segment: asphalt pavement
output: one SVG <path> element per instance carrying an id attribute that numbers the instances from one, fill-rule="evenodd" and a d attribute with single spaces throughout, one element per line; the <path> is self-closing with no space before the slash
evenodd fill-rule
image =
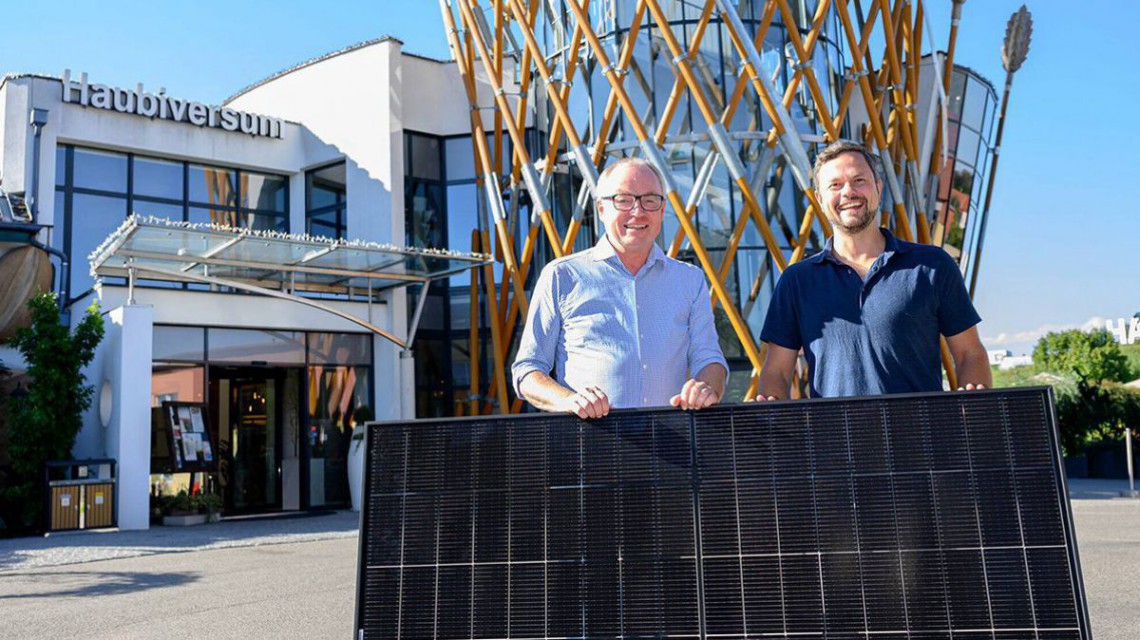
<path id="1" fill-rule="evenodd" d="M 0 638 L 310 638 L 350 638 L 354 611 L 358 513 L 339 512 L 330 514 L 254 520 L 227 520 L 217 524 L 184 528 L 161 527 L 143 532 L 90 532 L 0 541 Z M 1116 497 L 1126 484 L 1114 481 L 1073 480 L 1069 486 L 1094 636 L 1097 640 L 1134 640 L 1140 637 L 1140 500 Z"/>

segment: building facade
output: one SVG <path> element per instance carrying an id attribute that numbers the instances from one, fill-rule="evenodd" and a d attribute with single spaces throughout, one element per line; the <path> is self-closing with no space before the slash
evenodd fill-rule
<path id="1" fill-rule="evenodd" d="M 8 75 L 0 86 L 0 137 L 4 149 L 0 182 L 6 204 L 3 229 L 52 250 L 52 286 L 65 300 L 65 315 L 74 325 L 93 301 L 98 302 L 108 332 L 86 374 L 97 393 L 73 452 L 76 458 L 115 458 L 119 465 L 119 526 L 145 528 L 149 520 L 148 494 L 176 467 L 157 435 L 163 401 L 205 403 L 226 513 L 346 507 L 350 502 L 348 468 L 353 426 L 364 419 L 388 420 L 416 416 L 417 378 L 452 374 L 446 358 L 449 324 L 434 305 L 423 305 L 423 357 L 361 324 L 407 341 L 422 290 L 447 292 L 448 277 L 425 287 L 422 277 L 400 287 L 368 270 L 397 277 L 454 272 L 456 281 L 468 277 L 462 260 L 438 269 L 439 255 L 415 253 L 415 248 L 452 246 L 440 202 L 445 190 L 463 190 L 463 157 L 447 162 L 470 124 L 466 108 L 452 96 L 458 75 L 448 63 L 405 54 L 398 40 L 386 38 L 357 45 L 299 65 L 251 86 L 215 107 L 168 95 L 160 88 L 108 86 L 82 72 L 65 71 L 61 76 Z M 346 271 L 339 280 L 314 267 L 327 285 L 302 287 L 293 271 L 249 275 L 252 268 L 279 260 L 261 246 L 273 243 L 341 255 L 340 262 L 314 260 Z M 154 235 L 178 237 L 174 253 L 194 252 L 195 236 L 221 233 L 236 229 L 234 245 L 196 254 L 205 263 L 147 260 Z M 138 267 L 129 278 L 91 265 L 96 252 Z M 395 250 L 396 266 L 353 266 L 351 256 L 379 254 Z M 18 352 L 0 346 L 0 360 L 16 372 L 22 367 Z M 183 279 L 160 272 L 163 264 L 213 279 Z M 249 295 L 242 284 L 253 282 L 286 296 Z M 470 252 L 470 230 L 456 233 L 455 247 Z M 3 237 L 5 251 L 25 245 L 16 235 Z M 287 298 L 288 294 L 320 305 L 320 309 Z M 152 251 L 172 249 L 159 242 Z"/>
<path id="2" fill-rule="evenodd" d="M 667 214 L 660 243 L 672 255 L 704 266 L 720 302 L 715 311 L 721 342 L 733 372 L 728 397 L 741 397 L 759 363 L 758 335 L 775 282 L 784 266 L 820 249 L 831 230 L 813 207 L 809 158 L 830 139 L 859 139 L 882 155 L 887 171 L 882 222 L 903 237 L 945 246 L 967 274 L 984 228 L 983 200 L 997 100 L 991 85 L 966 68 L 953 69 L 942 127 L 934 89 L 942 66 L 913 46 L 898 60 L 876 51 L 880 69 L 864 69 L 845 8 L 814 3 L 715 4 L 716 10 L 669 2 L 659 16 L 625 0 L 596 3 L 583 17 L 566 2 L 545 3 L 528 27 L 505 16 L 507 33 L 487 57 L 470 48 L 492 35 L 459 0 L 450 5 L 452 26 L 471 37 L 451 41 L 458 60 L 440 61 L 409 54 L 392 37 L 367 42 L 298 65 L 240 90 L 221 105 L 198 104 L 153 87 L 108 87 L 79 70 L 54 76 L 10 74 L 0 85 L 0 185 L 4 235 L 14 228 L 53 252 L 54 282 L 73 324 L 92 301 L 99 301 L 109 332 L 87 374 L 97 396 L 75 448 L 75 458 L 108 457 L 119 460 L 120 527 L 146 527 L 148 493 L 178 460 L 152 446 L 164 402 L 198 402 L 206 406 L 222 491 L 229 513 L 345 507 L 349 504 L 353 425 L 361 421 L 520 410 L 503 374 L 518 341 L 518 288 L 528 293 L 546 261 L 593 244 L 603 230 L 593 214 L 592 183 L 598 171 L 617 156 L 648 155 L 665 171 L 688 212 Z M 493 255 L 495 261 L 475 269 L 429 266 L 444 259 L 417 248 Z M 369 252 L 408 251 L 398 266 L 366 266 Z M 218 229 L 237 229 L 243 240 L 200 248 Z M 915 38 L 908 10 L 887 35 Z M 18 371 L 19 354 L 0 346 L 0 359 Z M 372 289 L 379 274 L 407 285 Z M 946 158 L 932 161 L 935 137 L 948 149 Z M 588 27 L 598 39 L 587 44 L 575 25 Z M 23 246 L 0 233 L 0 249 Z M 251 295 L 251 283 L 272 295 Z"/>

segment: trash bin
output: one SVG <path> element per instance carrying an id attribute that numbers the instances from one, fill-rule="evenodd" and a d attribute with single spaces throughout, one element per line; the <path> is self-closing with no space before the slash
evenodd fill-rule
<path id="1" fill-rule="evenodd" d="M 48 502 L 45 511 L 48 521 L 47 531 L 61 531 L 113 527 L 117 524 L 114 507 L 116 487 L 116 463 L 114 459 L 88 459 L 82 460 L 48 461 L 45 465 L 45 495 Z"/>

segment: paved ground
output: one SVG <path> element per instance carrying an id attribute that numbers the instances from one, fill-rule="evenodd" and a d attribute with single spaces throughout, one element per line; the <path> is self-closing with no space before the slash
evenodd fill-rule
<path id="1" fill-rule="evenodd" d="M 132 532 L 68 534 L 38 539 L 0 540 L 0 638 L 84 637 L 89 638 L 350 638 L 355 594 L 357 514 L 336 514 L 271 520 L 229 521 L 211 526 Z M 1093 626 L 1097 640 L 1134 640 L 1140 633 L 1140 500 L 1115 499 L 1125 483 L 1108 481 L 1072 481 L 1073 509 Z"/>

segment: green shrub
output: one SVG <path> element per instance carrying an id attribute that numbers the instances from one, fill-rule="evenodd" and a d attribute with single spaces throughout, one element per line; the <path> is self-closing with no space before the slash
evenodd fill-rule
<path id="1" fill-rule="evenodd" d="M 40 524 L 43 504 L 43 470 L 45 461 L 70 458 L 74 441 L 83 424 L 83 414 L 91 405 L 93 387 L 87 384 L 81 369 L 91 362 L 104 333 L 103 321 L 97 305 L 93 303 L 73 334 L 60 321 L 56 293 L 38 295 L 30 300 L 31 324 L 18 332 L 12 343 L 23 355 L 31 382 L 26 395 L 11 398 L 7 432 L 10 464 L 0 470 L 0 515 L 9 529 L 18 531 L 33 528 Z"/>

